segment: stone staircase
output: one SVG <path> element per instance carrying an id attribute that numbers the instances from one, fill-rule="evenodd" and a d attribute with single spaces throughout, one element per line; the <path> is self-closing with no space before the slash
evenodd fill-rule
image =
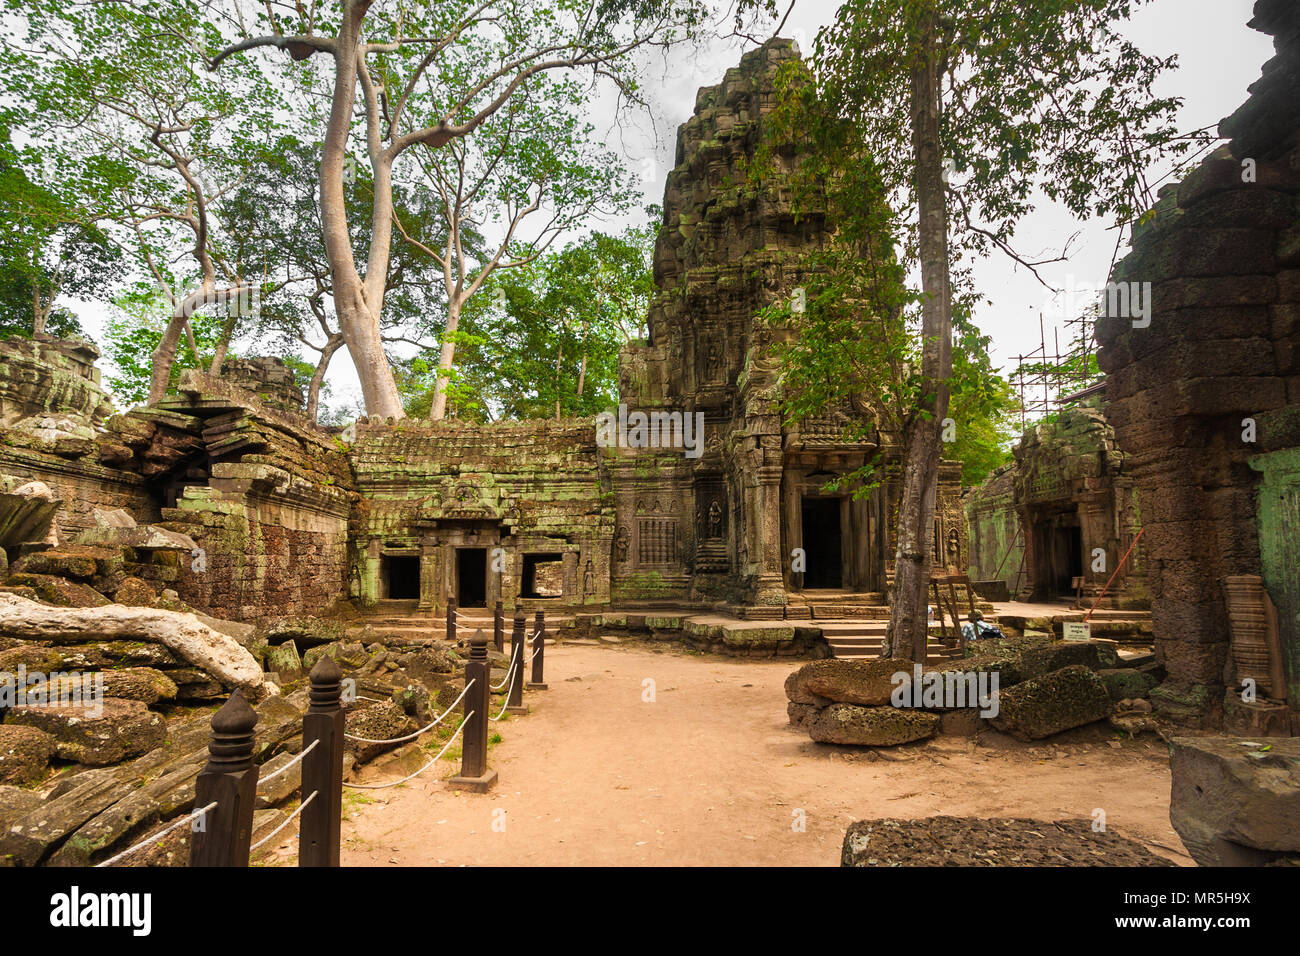
<path id="1" fill-rule="evenodd" d="M 383 600 L 356 621 L 367 626 L 382 640 L 421 642 L 446 639 L 446 625 L 445 610 L 420 610 L 416 600 Z M 490 638 L 493 632 L 493 609 L 484 607 L 459 609 L 457 621 L 457 640 L 467 638 L 477 629 L 482 629 Z M 552 634 L 571 620 L 571 616 L 561 615 L 546 612 L 547 631 Z M 506 608 L 504 622 L 506 641 L 509 642 L 512 626 L 513 608 Z M 530 634 L 534 618 L 534 614 L 531 610 L 526 616 Z"/>
<path id="2" fill-rule="evenodd" d="M 879 658 L 888 624 L 886 615 L 885 619 L 827 621 L 819 625 L 833 656 L 842 659 L 860 660 Z M 927 663 L 936 664 L 954 658 L 957 653 L 932 637 L 928 646 Z"/>

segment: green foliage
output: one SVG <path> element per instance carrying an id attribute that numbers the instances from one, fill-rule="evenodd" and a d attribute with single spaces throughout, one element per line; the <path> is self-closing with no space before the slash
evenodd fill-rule
<path id="1" fill-rule="evenodd" d="M 0 338 L 33 334 L 38 311 L 44 321 L 46 333 L 61 337 L 87 338 L 74 313 L 56 303 L 59 295 L 100 299 L 112 286 L 119 254 L 106 235 L 94 225 L 79 222 L 78 211 L 54 190 L 31 180 L 23 168 L 25 164 L 34 166 L 34 150 L 19 150 L 12 144 L 8 129 L 0 125 Z"/>
<path id="2" fill-rule="evenodd" d="M 655 232 L 653 228 L 632 228 L 620 235 L 594 233 L 524 267 L 498 272 L 468 304 L 455 337 L 458 359 L 448 388 L 449 406 L 456 416 L 478 421 L 554 417 L 557 399 L 563 416 L 590 416 L 617 403 L 617 352 L 630 339 L 640 337 L 653 283 L 650 264 Z M 400 379 L 410 416 L 429 413 L 438 352 L 429 349 L 407 364 Z"/>
<path id="3" fill-rule="evenodd" d="M 879 441 L 882 435 L 901 436 L 921 403 L 923 381 L 920 373 L 919 296 L 910 291 L 895 248 L 901 228 L 889 205 L 879 164 L 861 149 L 855 126 L 829 111 L 805 65 L 792 60 L 777 74 L 778 105 L 765 121 L 764 141 L 757 152 L 753 173 L 763 180 L 781 169 L 776 160 L 801 144 L 811 145 L 787 180 L 796 217 L 823 219 L 834 239 L 808 258 L 799 294 L 769 306 L 758 317 L 784 339 L 775 348 L 781 367 L 782 409 L 791 425 L 837 412 L 844 415 L 845 442 Z M 963 296 L 956 301 L 954 357 L 950 409 L 957 439 L 945 452 L 962 461 L 964 481 L 975 483 L 1008 457 L 1007 415 L 1014 404 L 1009 384 L 991 367 L 988 341 L 969 320 L 970 296 Z M 845 483 L 860 495 L 881 481 L 876 462 L 849 477 Z"/>
<path id="4" fill-rule="evenodd" d="M 149 392 L 153 352 L 157 347 L 171 312 L 169 302 L 149 283 L 141 283 L 122 292 L 113 300 L 113 311 L 106 330 L 105 357 L 114 368 L 106 377 L 106 384 L 119 404 L 129 407 L 145 403 Z M 200 352 L 210 354 L 220 335 L 221 318 L 197 312 L 192 318 L 193 331 Z M 182 338 L 172 370 L 171 384 L 175 385 L 184 369 L 203 369 L 203 354 L 195 357 L 186 340 Z"/>
<path id="5" fill-rule="evenodd" d="M 1011 5 L 995 0 L 847 0 L 816 38 L 814 60 L 822 97 L 837 116 L 853 117 L 864 149 L 879 159 L 882 177 L 901 214 L 911 216 L 915 167 L 909 121 L 912 67 L 922 52 L 921 25 L 929 11 L 939 10 L 938 48 L 944 85 L 940 132 L 943 156 L 951 173 L 947 182 L 954 253 L 968 257 L 999 249 L 1010 252 L 1017 224 L 1032 211 L 1035 189 L 1080 217 L 1099 216 L 1130 223 L 1153 203 L 1143 174 L 1158 157 L 1184 154 L 1196 140 L 1180 137 L 1172 123 L 1182 100 L 1152 94 L 1154 83 L 1177 59 L 1147 56 L 1114 30 L 1144 0 L 1055 0 Z"/>

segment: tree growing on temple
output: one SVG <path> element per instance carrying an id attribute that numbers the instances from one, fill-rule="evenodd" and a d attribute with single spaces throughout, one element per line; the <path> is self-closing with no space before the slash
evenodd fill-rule
<path id="1" fill-rule="evenodd" d="M 229 2 L 208 4 L 207 24 L 229 34 L 217 48 L 205 37 L 199 53 L 211 67 L 224 70 L 231 61 L 247 61 L 259 51 L 279 51 L 304 67 L 290 82 L 328 97 L 328 115 L 317 119 L 304 109 L 302 123 L 321 130 L 320 202 L 335 314 L 359 375 L 369 414 L 401 418 L 405 411 L 383 344 L 381 326 L 394 233 L 392 189 L 402 161 L 419 149 L 439 150 L 474 133 L 540 76 L 577 70 L 591 80 L 608 80 L 625 100 L 638 99 L 635 52 L 680 41 L 701 26 L 707 9 L 697 0 L 557 0 L 544 4 L 464 0 L 425 4 L 378 5 L 369 0 L 344 0 L 323 4 Z M 359 240 L 348 229 L 344 189 L 360 96 L 360 135 L 375 188 L 369 230 Z"/>
<path id="2" fill-rule="evenodd" d="M 251 237 L 223 230 L 222 205 L 243 180 L 278 127 L 268 82 L 254 69 L 233 70 L 218 81 L 191 57 L 191 40 L 205 29 L 201 12 L 192 4 L 167 4 L 168 25 L 158 22 L 163 6 L 120 3 L 71 4 L 36 0 L 8 5 L 18 27 L 0 45 L 0 71 L 8 100 L 22 105 L 11 111 L 39 164 L 37 182 L 75 195 L 76 223 L 85 229 L 104 230 L 129 256 L 130 278 L 154 287 L 171 313 L 152 353 L 149 402 L 161 400 L 173 378 L 173 363 L 182 334 L 194 356 L 199 350 L 190 319 L 203 309 L 238 315 L 264 291 L 289 280 L 265 255 L 247 256 Z"/>
<path id="3" fill-rule="evenodd" d="M 847 0 L 815 41 L 813 64 L 818 96 L 830 116 L 852 123 L 852 144 L 874 163 L 881 187 L 880 200 L 895 212 L 901 242 L 895 258 L 905 274 L 919 272 L 920 294 L 900 294 L 892 281 L 882 287 L 883 307 L 919 312 L 919 355 L 908 356 L 907 336 L 896 333 L 881 352 L 906 370 L 910 393 L 903 431 L 903 459 L 894 584 L 885 656 L 923 658 L 927 635 L 926 593 L 931 570 L 933 526 L 944 425 L 954 384 L 953 330 L 959 307 L 953 264 L 999 250 L 1032 270 L 1045 263 L 1021 256 L 1013 246 L 1016 225 L 1032 210 L 1037 190 L 1079 216 L 1104 215 L 1126 223 L 1149 205 L 1144 172 L 1158 156 L 1190 145 L 1171 125 L 1179 100 L 1154 97 L 1152 83 L 1176 61 L 1146 56 L 1114 30 L 1140 0 L 1046 0 L 1030 4 L 1010 4 L 995 0 Z M 892 267 L 882 250 L 870 270 Z M 877 216 L 877 206 L 864 206 L 860 215 Z"/>

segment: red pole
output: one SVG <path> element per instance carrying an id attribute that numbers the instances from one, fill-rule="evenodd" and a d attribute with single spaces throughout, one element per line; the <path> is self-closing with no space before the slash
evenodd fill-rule
<path id="1" fill-rule="evenodd" d="M 1092 614 L 1096 608 L 1132 552 L 1145 529 L 1141 528 L 1138 532 L 1130 546 L 1112 574 L 1110 578 L 1085 617 L 1084 623 L 1088 622 Z"/>

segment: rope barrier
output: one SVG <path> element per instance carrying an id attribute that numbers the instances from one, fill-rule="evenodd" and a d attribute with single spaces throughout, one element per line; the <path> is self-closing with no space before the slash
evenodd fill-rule
<path id="1" fill-rule="evenodd" d="M 282 767 L 274 772 L 264 777 L 260 777 L 258 781 L 258 787 L 272 780 L 286 772 L 298 763 L 320 743 L 319 739 L 312 741 L 310 745 L 303 750 L 291 760 Z"/>
<path id="2" fill-rule="evenodd" d="M 250 853 L 255 851 L 264 845 L 275 837 L 297 817 L 308 804 L 318 795 L 319 791 L 313 791 L 290 815 L 286 820 L 266 837 L 254 844 L 250 848 Z"/>
<path id="3" fill-rule="evenodd" d="M 536 630 L 530 639 L 530 642 L 534 644 L 533 649 L 528 655 L 525 663 L 530 663 L 543 648 L 535 643 L 542 630 Z"/>
<path id="4" fill-rule="evenodd" d="M 415 777 L 434 764 L 446 753 L 469 719 L 475 712 L 471 711 L 463 720 L 438 754 L 427 763 L 413 773 L 396 781 L 380 784 L 357 784 L 344 782 L 343 786 L 358 789 L 383 789 L 404 783 Z"/>
<path id="5" fill-rule="evenodd" d="M 122 852 L 96 865 L 97 868 L 110 866 L 117 861 L 136 852 L 141 849 L 158 841 L 183 825 L 198 817 L 203 816 L 218 805 L 216 800 L 201 809 L 193 811 L 185 817 L 181 818 L 165 829 Z"/>
<path id="6" fill-rule="evenodd" d="M 511 681 L 512 675 L 516 668 L 516 662 L 512 660 L 511 665 L 501 683 L 492 685 L 491 686 L 492 691 L 500 691 Z"/>
<path id="7" fill-rule="evenodd" d="M 348 734 L 343 734 L 347 739 L 357 742 L 377 744 L 400 743 L 415 739 L 438 724 L 460 704 L 466 694 L 476 681 L 471 679 L 458 697 L 446 711 L 425 727 L 403 737 L 387 739 L 377 739 L 363 738 Z"/>
<path id="8" fill-rule="evenodd" d="M 509 700 L 510 694 L 507 693 L 505 702 L 501 710 L 496 717 L 489 717 L 490 721 L 495 722 L 499 721 L 505 713 L 509 705 Z M 514 685 L 512 681 L 511 686 L 511 690 L 513 690 Z M 515 669 L 512 668 L 513 673 Z"/>

